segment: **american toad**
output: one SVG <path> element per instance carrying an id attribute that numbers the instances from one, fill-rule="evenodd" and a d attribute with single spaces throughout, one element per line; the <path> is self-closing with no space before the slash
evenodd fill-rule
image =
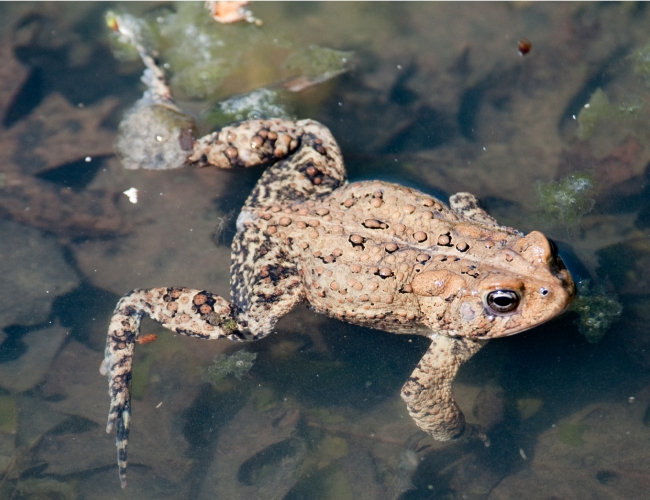
<path id="1" fill-rule="evenodd" d="M 130 418 L 130 383 L 134 348 L 141 319 L 145 314 L 176 333 L 207 339 L 227 338 L 236 341 L 254 341 L 269 335 L 280 318 L 302 302 L 308 302 L 313 310 L 348 322 L 395 333 L 425 335 L 432 343 L 400 393 L 417 425 L 440 441 L 461 437 L 467 425 L 454 399 L 450 386 L 459 368 L 490 339 L 515 334 L 541 324 L 562 312 L 574 298 L 575 287 L 552 242 L 536 231 L 526 234 L 498 224 L 479 205 L 475 197 L 465 192 L 451 196 L 449 207 L 428 194 L 395 184 L 378 181 L 348 183 L 339 148 L 328 129 L 312 119 L 293 122 L 276 119 L 248 121 L 221 130 L 194 142 L 188 164 L 232 168 L 269 165 L 243 207 L 232 246 L 231 277 L 231 301 L 204 290 L 176 287 L 132 290 L 119 301 L 110 325 L 104 359 L 100 371 L 109 377 L 110 408 L 107 431 L 116 426 L 120 479 L 125 486 L 126 452 Z"/>
<path id="2" fill-rule="evenodd" d="M 109 327 L 101 373 L 108 376 L 110 403 L 106 432 L 117 426 L 117 459 L 122 487 L 126 486 L 126 453 L 131 413 L 130 381 L 135 343 L 139 340 L 140 321 L 145 314 L 173 332 L 205 339 L 258 340 L 270 334 L 278 320 L 302 302 L 308 302 L 313 310 L 348 322 L 390 332 L 427 336 L 432 343 L 401 391 L 414 423 L 440 441 L 461 437 L 468 427 L 451 391 L 451 384 L 461 365 L 479 351 L 489 339 L 518 333 L 540 324 L 561 313 L 574 299 L 576 288 L 553 243 L 536 230 L 527 235 L 496 223 L 469 192 L 452 195 L 448 206 L 428 194 L 389 182 L 373 181 L 348 183 L 339 147 L 326 126 L 312 120 L 249 120 L 194 140 L 184 118 L 168 120 L 178 112 L 162 71 L 137 39 L 131 39 L 147 68 L 142 80 L 149 86 L 135 113 L 128 114 L 122 136 L 145 149 L 154 141 L 151 150 L 131 152 L 118 141 L 118 150 L 132 157 L 123 163 L 129 168 L 174 168 L 179 161 L 197 167 L 234 168 L 268 166 L 237 218 L 237 232 L 232 242 L 231 277 L 231 302 L 205 290 L 177 287 L 132 290 L 119 301 Z M 157 131 L 141 118 L 147 114 L 163 116 L 161 123 L 179 122 L 178 127 Z M 116 24 L 122 35 L 134 36 Z"/>

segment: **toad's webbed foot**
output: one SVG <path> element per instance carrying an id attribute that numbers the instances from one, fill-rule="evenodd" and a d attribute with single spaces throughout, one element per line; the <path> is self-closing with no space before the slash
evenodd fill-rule
<path id="1" fill-rule="evenodd" d="M 452 383 L 461 365 L 479 351 L 486 341 L 476 341 L 464 338 L 455 338 L 438 335 L 433 335 L 431 344 L 401 391 L 402 399 L 406 402 L 409 413 L 418 426 L 440 442 L 459 438 L 466 432 L 476 433 L 476 437 L 480 437 L 480 433 L 472 426 L 471 430 L 466 425 L 464 415 L 456 403 L 452 391 Z"/>
<path id="2" fill-rule="evenodd" d="M 100 373 L 108 376 L 110 403 L 107 427 L 108 434 L 116 427 L 117 431 L 116 443 L 118 451 L 118 462 L 121 485 L 125 488 L 126 482 L 127 447 L 130 425 L 131 405 L 130 384 L 131 380 L 134 348 L 139 332 L 141 318 L 146 315 L 172 331 L 180 334 L 207 339 L 227 338 L 236 341 L 245 341 L 251 339 L 245 315 L 236 311 L 234 306 L 224 299 L 209 292 L 179 287 L 131 291 L 121 299 L 116 308 L 110 324 L 104 359 L 100 367 Z"/>

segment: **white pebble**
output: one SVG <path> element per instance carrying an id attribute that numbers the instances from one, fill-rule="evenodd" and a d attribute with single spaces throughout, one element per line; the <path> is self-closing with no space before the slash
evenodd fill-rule
<path id="1" fill-rule="evenodd" d="M 138 199 L 137 200 L 138 191 L 137 189 L 132 187 L 126 191 L 123 192 L 128 198 L 130 202 L 134 204 L 137 203 Z"/>

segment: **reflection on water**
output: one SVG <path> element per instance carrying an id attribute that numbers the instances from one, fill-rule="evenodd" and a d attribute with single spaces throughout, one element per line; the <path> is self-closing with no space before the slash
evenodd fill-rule
<path id="1" fill-rule="evenodd" d="M 489 498 L 643 498 L 649 473 L 650 398 L 648 325 L 649 138 L 647 69 L 643 65 L 650 15 L 645 4 L 260 3 L 252 6 L 264 29 L 278 33 L 297 46 L 316 45 L 354 52 L 352 72 L 284 99 L 285 109 L 327 124 L 341 144 L 351 179 L 387 178 L 434 193 L 469 191 L 480 197 L 500 222 L 526 231 L 541 229 L 575 257 L 577 270 L 604 294 L 597 307 L 623 307 L 621 317 L 595 345 L 580 334 L 574 311 L 529 332 L 492 342 L 463 368 L 453 389 L 470 422 L 489 428 L 490 448 L 470 439 L 444 445 L 419 434 L 397 394 L 428 342 L 350 326 L 300 308 L 279 323 L 276 334 L 245 348 L 257 355 L 249 372 L 207 384 L 202 377 L 215 358 L 242 346 L 176 337 L 145 321 L 142 333 L 159 335 L 157 341 L 137 347 L 133 384 L 134 399 L 128 488 L 120 493 L 113 436 L 104 434 L 108 404 L 105 379 L 98 373 L 108 321 L 119 296 L 136 287 L 185 285 L 229 296 L 229 247 L 236 211 L 261 172 L 174 171 L 123 171 L 112 150 L 120 117 L 141 95 L 139 62 L 116 61 L 109 48 L 103 4 L 0 4 L 0 184 L 2 299 L 0 310 L 0 498 L 140 498 L 416 499 Z M 222 98 L 269 83 L 283 59 L 250 54 L 221 86 Z M 571 212 L 571 193 L 547 190 L 581 177 L 591 181 L 587 202 Z M 518 43 L 523 36 L 533 43 L 529 54 L 519 56 Z M 138 16 L 153 8 L 149 3 L 124 6 Z M 137 205 L 120 194 L 133 186 L 139 190 Z M 186 103 L 196 116 L 207 109 L 198 103 Z"/>

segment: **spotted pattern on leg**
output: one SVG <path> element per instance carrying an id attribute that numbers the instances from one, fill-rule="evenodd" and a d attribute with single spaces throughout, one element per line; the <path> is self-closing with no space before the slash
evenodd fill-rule
<path id="1" fill-rule="evenodd" d="M 251 329 L 257 332 L 264 332 L 272 330 L 279 319 L 291 311 L 305 297 L 302 273 L 297 264 L 297 259 L 293 248 L 276 238 L 259 236 L 250 231 L 236 233 L 232 246 L 231 277 L 231 296 L 234 305 L 246 312 L 250 322 Z M 254 340 L 261 338 L 254 335 Z"/>
<path id="2" fill-rule="evenodd" d="M 267 168 L 245 203 L 244 211 L 276 204 L 293 202 L 298 203 L 309 200 L 313 201 L 324 197 L 346 183 L 347 176 L 340 150 L 329 130 L 319 123 L 309 120 L 296 121 L 295 140 L 299 145 L 291 157 L 278 162 Z"/>
<path id="3" fill-rule="evenodd" d="M 346 182 L 346 172 L 339 147 L 330 131 L 321 124 L 312 120 L 290 121 L 278 119 L 250 120 L 233 126 L 229 126 L 195 141 L 192 154 L 188 158 L 188 164 L 198 167 L 214 166 L 223 169 L 272 165 L 265 172 L 246 202 L 244 210 L 278 202 L 311 200 L 326 196 Z"/>
<path id="4" fill-rule="evenodd" d="M 267 331 L 273 328 L 278 319 L 286 314 L 305 298 L 302 272 L 298 267 L 299 254 L 291 239 L 282 236 L 282 230 L 274 235 L 257 229 L 260 213 L 266 210 L 277 211 L 280 204 L 292 203 L 296 211 L 299 204 L 325 197 L 346 183 L 346 173 L 339 147 L 328 129 L 311 119 L 294 122 L 276 119 L 272 120 L 251 120 L 215 133 L 208 144 L 204 144 L 203 154 L 215 165 L 226 168 L 224 158 L 229 158 L 228 164 L 234 167 L 236 162 L 241 162 L 240 166 L 250 166 L 266 162 L 272 164 L 264 173 L 248 198 L 237 220 L 237 232 L 232 245 L 231 280 L 231 294 L 233 303 L 248 315 L 258 331 Z M 233 164 L 234 152 L 227 148 L 235 148 L 237 161 Z"/>
<path id="5" fill-rule="evenodd" d="M 145 289 L 135 290 L 124 296 L 119 302 L 110 323 L 104 359 L 100 367 L 100 373 L 109 377 L 110 406 L 106 431 L 110 433 L 115 427 L 117 432 L 116 439 L 120 480 L 123 488 L 126 484 L 127 447 L 130 427 L 131 405 L 130 385 L 132 376 L 133 357 L 136 340 L 140 332 L 140 323 L 143 316 L 148 316 L 169 330 L 184 335 L 206 339 L 227 338 L 234 341 L 245 341 L 263 336 L 269 332 L 250 331 L 246 315 L 223 298 L 206 291 L 196 290 L 180 287 Z"/>
<path id="6" fill-rule="evenodd" d="M 278 119 L 251 120 L 234 125 L 224 127 L 195 141 L 192 154 L 188 158 L 187 162 L 191 165 L 197 167 L 205 167 L 212 166 L 225 169 L 260 166 L 274 163 L 290 155 L 297 149 L 301 133 L 299 123 Z"/>

